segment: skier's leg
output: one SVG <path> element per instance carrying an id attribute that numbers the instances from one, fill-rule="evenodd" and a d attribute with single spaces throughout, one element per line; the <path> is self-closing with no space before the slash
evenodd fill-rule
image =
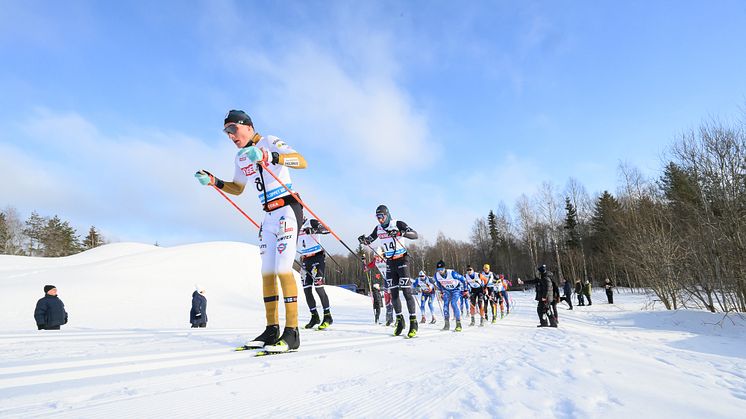
<path id="1" fill-rule="evenodd" d="M 303 290 L 306 298 L 309 309 L 313 317 L 314 312 L 318 316 L 317 310 L 316 303 L 313 293 L 313 284 L 314 280 L 312 272 L 313 267 L 310 259 L 303 259 L 302 262 L 302 271 L 301 273 Z"/>
<path id="2" fill-rule="evenodd" d="M 428 295 L 428 305 L 430 310 L 431 316 L 435 317 L 434 316 L 433 299 L 434 298 L 432 294 L 432 293 Z"/>
<path id="3" fill-rule="evenodd" d="M 391 296 L 391 301 L 393 308 L 395 317 L 401 315 L 401 303 L 399 295 L 399 291 L 398 270 L 396 265 L 396 261 L 392 260 L 387 260 L 387 273 L 386 277 L 391 280 L 391 285 L 389 289 Z"/>
<path id="4" fill-rule="evenodd" d="M 319 296 L 323 311 L 326 315 L 330 310 L 330 306 L 329 299 L 324 287 L 325 283 L 324 277 L 325 275 L 325 254 L 318 254 L 318 260 L 314 264 L 314 268 L 312 272 L 314 279 L 313 286 Z"/>
<path id="5" fill-rule="evenodd" d="M 279 301 L 277 281 L 277 276 L 275 270 L 276 236 L 276 226 L 272 225 L 273 218 L 271 214 L 267 214 L 259 232 L 260 254 L 262 265 L 263 295 L 265 306 L 266 325 L 279 325 L 279 316 L 278 307 Z"/>
<path id="6" fill-rule="evenodd" d="M 404 294 L 410 319 L 413 315 L 416 320 L 416 304 L 413 296 L 411 287 L 412 281 L 409 274 L 408 257 L 406 256 L 398 260 L 397 268 L 398 278 L 398 283 Z"/>
<path id="7" fill-rule="evenodd" d="M 286 319 L 285 328 L 298 328 L 297 287 L 293 273 L 292 267 L 297 247 L 297 234 L 300 227 L 298 219 L 302 220 L 302 207 L 298 204 L 292 204 L 274 211 L 279 213 L 278 226 L 278 236 L 276 248 L 275 263 L 275 268 L 279 278 L 283 294 L 284 300 Z"/>
<path id="8" fill-rule="evenodd" d="M 454 294 L 452 298 L 454 309 L 455 318 L 459 323 L 461 319 L 461 316 L 459 304 L 459 300 L 461 300 L 458 289 L 453 291 L 450 291 Z"/>

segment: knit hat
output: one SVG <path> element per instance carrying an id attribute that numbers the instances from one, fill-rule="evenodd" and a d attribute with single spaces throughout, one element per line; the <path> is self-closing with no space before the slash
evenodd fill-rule
<path id="1" fill-rule="evenodd" d="M 56 286 L 52 285 L 45 285 L 44 288 L 44 292 L 47 293 L 51 290 L 56 288 Z"/>
<path id="2" fill-rule="evenodd" d="M 445 268 L 445 262 L 442 260 L 441 260 L 437 262 L 436 266 L 436 270 L 443 268 Z"/>
<path id="3" fill-rule="evenodd" d="M 248 114 L 241 110 L 230 110 L 226 115 L 224 121 L 224 125 L 229 123 L 233 123 L 253 126 L 253 123 L 251 119 Z"/>

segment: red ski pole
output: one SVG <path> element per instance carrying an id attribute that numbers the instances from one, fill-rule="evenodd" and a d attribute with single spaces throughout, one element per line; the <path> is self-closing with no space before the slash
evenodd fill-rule
<path id="1" fill-rule="evenodd" d="M 223 192 L 216 186 L 213 183 L 211 186 L 221 195 L 231 204 L 243 215 L 257 228 L 259 229 L 260 227 L 259 225 L 239 207 Z"/>

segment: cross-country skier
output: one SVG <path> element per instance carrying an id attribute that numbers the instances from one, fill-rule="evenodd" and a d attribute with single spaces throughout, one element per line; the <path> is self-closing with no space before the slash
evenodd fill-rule
<path id="1" fill-rule="evenodd" d="M 484 326 L 484 317 L 485 313 L 484 308 L 484 288 L 485 284 L 482 277 L 474 271 L 470 264 L 467 268 L 465 278 L 470 297 L 470 309 L 471 321 L 470 326 L 475 326 L 475 315 L 478 310 L 480 316 L 480 326 Z"/>
<path id="2" fill-rule="evenodd" d="M 392 219 L 388 208 L 384 205 L 379 205 L 376 210 L 376 216 L 379 223 L 370 235 L 362 235 L 357 238 L 362 245 L 369 245 L 376 241 L 380 240 L 387 266 L 386 278 L 391 284 L 390 288 L 393 306 L 396 316 L 394 335 L 398 336 L 402 333 L 405 323 L 402 313 L 399 291 L 403 292 L 410 318 L 410 328 L 407 336 L 411 338 L 416 335 L 418 327 L 415 303 L 411 288 L 412 282 L 409 271 L 407 250 L 398 238 L 417 239 L 417 233 L 404 222 Z"/>
<path id="3" fill-rule="evenodd" d="M 503 319 L 505 314 L 504 313 L 504 284 L 502 280 L 502 274 L 496 276 L 495 287 L 493 288 L 494 292 L 494 298 L 499 305 L 500 311 L 500 319 Z M 495 317 L 493 313 L 493 323 L 495 323 Z"/>
<path id="4" fill-rule="evenodd" d="M 414 284 L 414 288 L 418 290 L 421 294 L 420 312 L 422 316 L 421 323 L 426 323 L 426 310 L 425 305 L 427 304 L 430 310 L 432 318 L 430 324 L 436 323 L 436 319 L 434 314 L 433 301 L 435 297 L 435 285 L 433 279 L 427 276 L 424 271 L 420 271 L 418 276 L 415 280 Z"/>
<path id="5" fill-rule="evenodd" d="M 494 274 L 490 270 L 490 264 L 484 264 L 482 272 L 479 274 L 482 276 L 485 283 L 485 291 L 486 295 L 485 300 L 485 312 L 484 316 L 485 320 L 488 320 L 489 311 L 491 308 L 492 316 L 492 323 L 496 323 L 496 309 L 497 305 L 496 280 Z"/>
<path id="6" fill-rule="evenodd" d="M 510 301 L 508 292 L 508 288 L 509 284 L 504 275 L 502 273 L 499 278 L 503 285 L 502 290 L 503 301 L 504 301 L 506 309 L 506 315 L 510 314 Z"/>
<path id="7" fill-rule="evenodd" d="M 457 272 L 451 269 L 446 269 L 444 261 L 440 260 L 436 265 L 435 274 L 433 278 L 443 296 L 444 318 L 444 326 L 442 330 L 449 330 L 450 327 L 449 322 L 450 318 L 448 309 L 452 306 L 456 321 L 456 326 L 454 331 L 459 332 L 462 330 L 461 321 L 461 316 L 458 302 L 461 295 L 465 292 L 466 282 L 463 276 Z"/>
<path id="8" fill-rule="evenodd" d="M 311 320 L 303 327 L 310 329 L 320 323 L 318 329 L 323 330 L 329 327 L 333 322 L 330 310 L 329 299 L 324 288 L 324 278 L 326 253 L 320 243 L 321 235 L 330 233 L 317 219 L 312 218 L 305 220 L 298 238 L 298 253 L 300 254 L 302 270 L 301 274 L 304 292 L 311 314 Z M 318 294 L 323 310 L 323 322 L 320 319 L 313 292 L 314 288 Z"/>
<path id="9" fill-rule="evenodd" d="M 304 157 L 277 137 L 271 136 L 264 137 L 256 132 L 251 118 L 242 110 L 230 110 L 225 118 L 223 130 L 239 150 L 235 158 L 235 171 L 232 181 L 224 181 L 201 169 L 194 175 L 202 185 L 212 185 L 235 196 L 241 194 L 247 185 L 256 195 L 266 213 L 259 232 L 260 252 L 262 264 L 263 293 L 267 326 L 264 332 L 246 344 L 245 348 L 265 348 L 266 352 L 277 353 L 297 349 L 301 343 L 298 331 L 297 288 L 292 267 L 296 251 L 297 235 L 303 218 L 301 205 L 282 185 L 264 170 L 263 163 L 289 188 L 293 189 L 289 168 L 302 169 L 307 166 Z M 278 278 L 283 292 L 286 316 L 285 326 L 281 336 L 279 330 L 279 295 L 277 283 Z"/>

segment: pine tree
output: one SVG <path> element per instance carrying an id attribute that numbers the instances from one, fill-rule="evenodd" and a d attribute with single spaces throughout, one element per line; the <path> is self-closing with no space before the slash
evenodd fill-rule
<path id="1" fill-rule="evenodd" d="M 83 242 L 83 247 L 87 250 L 89 250 L 104 244 L 104 241 L 102 237 L 95 227 L 91 226 L 88 234 L 85 238 Z"/>
<path id="2" fill-rule="evenodd" d="M 6 245 L 10 238 L 10 233 L 5 214 L 0 211 L 0 254 L 7 254 Z"/>
<path id="3" fill-rule="evenodd" d="M 80 244 L 75 230 L 71 227 L 67 221 L 63 221 L 56 215 L 49 220 L 42 230 L 41 240 L 44 250 L 43 256 L 54 257 L 66 256 L 80 252 Z"/>
<path id="4" fill-rule="evenodd" d="M 591 220 L 592 235 L 591 236 L 592 245 L 595 250 L 603 252 L 613 248 L 618 238 L 618 234 L 616 224 L 616 218 L 620 211 L 621 207 L 619 203 L 608 191 L 604 191 L 596 203 Z"/>
<path id="5" fill-rule="evenodd" d="M 496 266 L 497 257 L 497 253 L 500 243 L 500 237 L 499 232 L 497 226 L 497 220 L 496 216 L 491 209 L 487 218 L 488 222 L 488 226 L 491 243 L 490 244 L 490 252 L 491 258 L 490 263 Z"/>
<path id="6" fill-rule="evenodd" d="M 569 197 L 565 197 L 566 207 L 566 216 L 564 228 L 567 232 L 568 236 L 566 243 L 569 248 L 577 249 L 581 247 L 580 235 L 577 226 L 578 225 L 577 218 L 577 212 Z"/>
<path id="7" fill-rule="evenodd" d="M 40 216 L 35 210 L 25 222 L 26 227 L 23 229 L 23 233 L 29 240 L 29 245 L 28 256 L 35 256 L 42 253 L 43 249 L 43 242 L 42 238 L 44 233 L 44 228 L 48 220 L 44 217 Z"/>

